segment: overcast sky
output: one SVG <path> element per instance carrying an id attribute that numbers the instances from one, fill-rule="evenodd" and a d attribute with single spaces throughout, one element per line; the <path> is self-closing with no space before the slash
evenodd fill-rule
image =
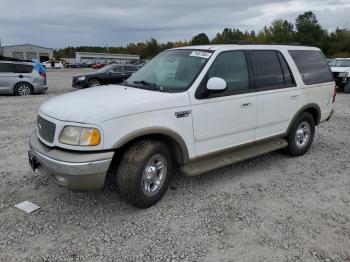
<path id="1" fill-rule="evenodd" d="M 120 0 L 0 0 L 0 35 L 3 45 L 30 43 L 54 48 L 84 45 L 115 46 L 125 45 L 131 42 L 144 41 L 153 37 L 162 42 L 181 40 L 190 40 L 193 35 L 204 31 L 211 38 L 215 36 L 216 32 L 221 31 L 226 27 L 232 27 L 244 30 L 261 30 L 265 24 L 269 25 L 275 18 L 283 18 L 293 22 L 298 14 L 310 10 L 314 12 L 322 26 L 331 30 L 337 27 L 350 27 L 350 0 L 234 0 L 216 0 L 212 1 L 200 0 L 134 0 L 128 1 Z"/>

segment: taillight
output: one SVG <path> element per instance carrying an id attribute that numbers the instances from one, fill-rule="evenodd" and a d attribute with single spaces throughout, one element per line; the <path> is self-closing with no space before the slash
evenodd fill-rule
<path id="1" fill-rule="evenodd" d="M 39 73 L 42 77 L 46 77 L 46 73 L 44 72 L 39 72 Z"/>
<path id="2" fill-rule="evenodd" d="M 335 84 L 334 89 L 333 98 L 332 103 L 335 103 L 336 95 L 336 86 Z"/>

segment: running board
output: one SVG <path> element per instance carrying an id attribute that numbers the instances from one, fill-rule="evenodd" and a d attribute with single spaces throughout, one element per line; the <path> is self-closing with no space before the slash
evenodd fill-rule
<path id="1" fill-rule="evenodd" d="M 181 173 L 187 176 L 194 176 L 198 175 L 215 170 L 216 169 L 236 163 L 245 160 L 267 153 L 281 149 L 287 147 L 288 143 L 285 139 L 281 138 L 255 143 L 250 145 L 234 149 L 230 151 L 227 151 L 210 156 L 204 157 L 194 161 L 180 168 Z"/>

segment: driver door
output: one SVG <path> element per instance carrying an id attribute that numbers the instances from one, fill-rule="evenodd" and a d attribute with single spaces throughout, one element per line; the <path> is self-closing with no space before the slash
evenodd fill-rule
<path id="1" fill-rule="evenodd" d="M 115 84 L 122 83 L 125 78 L 126 80 L 127 76 L 127 75 L 125 71 L 124 70 L 124 66 L 121 66 L 119 65 L 112 68 L 112 69 L 108 71 L 107 76 L 107 83 L 110 84 Z"/>
<path id="2" fill-rule="evenodd" d="M 195 147 L 197 156 L 202 156 L 209 153 L 225 149 L 246 143 L 251 142 L 255 140 L 255 131 L 257 123 L 257 99 L 256 94 L 252 92 L 248 66 L 245 53 L 244 51 L 227 51 L 219 54 L 214 61 L 196 92 L 195 97 L 192 98 L 192 109 Z M 206 88 L 207 81 L 212 77 L 219 77 L 225 80 L 227 84 L 227 90 L 220 92 L 210 92 Z"/>

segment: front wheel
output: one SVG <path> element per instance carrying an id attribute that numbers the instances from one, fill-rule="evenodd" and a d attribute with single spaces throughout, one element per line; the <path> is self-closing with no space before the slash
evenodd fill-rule
<path id="1" fill-rule="evenodd" d="M 88 86 L 90 87 L 97 86 L 101 85 L 100 81 L 97 79 L 92 79 L 88 81 Z"/>
<path id="2" fill-rule="evenodd" d="M 167 146 L 162 142 L 155 140 L 140 140 L 131 146 L 122 157 L 115 179 L 116 184 L 120 195 L 123 199 L 129 203 L 142 208 L 146 208 L 152 206 L 160 200 L 167 190 L 172 171 L 172 159 L 171 154 Z"/>
<path id="3" fill-rule="evenodd" d="M 315 132 L 315 122 L 313 117 L 309 112 L 304 112 L 299 116 L 293 124 L 291 128 L 287 137 L 288 142 L 288 146 L 285 150 L 289 155 L 296 156 L 303 155 L 308 151 L 312 144 Z"/>

